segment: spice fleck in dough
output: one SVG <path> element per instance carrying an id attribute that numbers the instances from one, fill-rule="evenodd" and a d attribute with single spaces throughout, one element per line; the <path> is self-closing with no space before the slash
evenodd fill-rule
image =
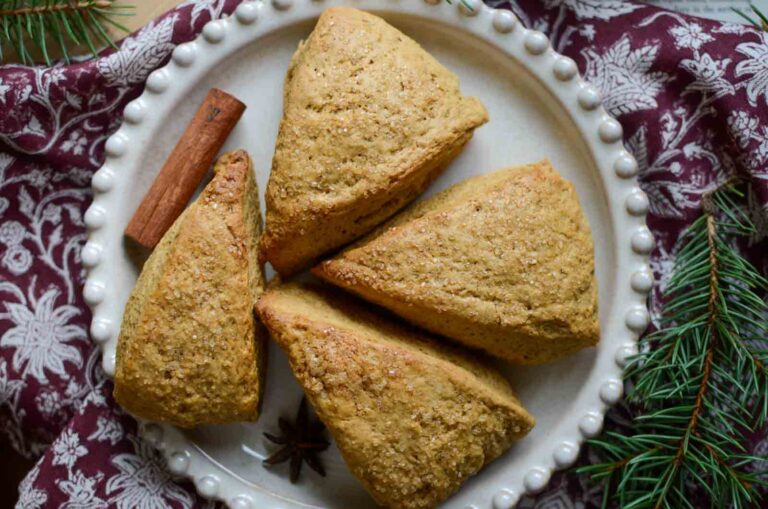
<path id="1" fill-rule="evenodd" d="M 434 332 L 516 363 L 537 364 L 551 361 L 597 343 L 599 336 L 593 245 L 589 226 L 580 207 L 574 187 L 560 176 L 546 160 L 471 178 L 407 210 L 333 259 L 322 263 L 313 270 L 316 275 L 388 308 L 412 322 Z"/>
<path id="2" fill-rule="evenodd" d="M 363 304 L 337 290 L 290 284 L 269 289 L 256 306 L 261 318 L 273 338 L 287 354 L 292 370 L 321 419 L 326 424 L 350 469 L 379 504 L 386 507 L 416 509 L 434 507 L 457 490 L 465 480 L 507 450 L 514 441 L 525 436 L 534 425 L 534 420 L 523 407 L 504 378 L 473 354 L 435 341 L 425 334 L 375 314 Z"/>
<path id="3" fill-rule="evenodd" d="M 118 344 L 114 396 L 121 405 L 134 414 L 147 419 L 188 427 L 204 424 L 257 419 L 262 388 L 265 334 L 254 318 L 253 306 L 263 291 L 264 282 L 256 248 L 260 227 L 258 193 L 249 156 L 242 150 L 221 156 L 215 166 L 215 175 L 197 200 L 186 209 L 164 236 L 146 263 L 126 306 Z"/>
<path id="4" fill-rule="evenodd" d="M 289 66 L 284 89 L 284 111 L 278 135 L 266 197 L 267 210 L 265 232 L 260 244 L 261 257 L 272 264 L 281 275 L 287 276 L 310 266 L 319 257 L 365 234 L 419 195 L 461 150 L 476 128 L 487 121 L 487 112 L 475 97 L 462 97 L 457 77 L 441 65 L 415 42 L 376 16 L 355 9 L 339 7 L 325 10 L 308 39 L 300 45 Z"/>

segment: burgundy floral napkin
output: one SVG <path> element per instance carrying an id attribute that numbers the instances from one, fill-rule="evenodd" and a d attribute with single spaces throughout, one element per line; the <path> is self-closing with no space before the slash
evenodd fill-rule
<path id="1" fill-rule="evenodd" d="M 83 214 L 91 199 L 89 179 L 104 159 L 104 140 L 119 126 L 126 103 L 141 94 L 147 74 L 165 63 L 175 45 L 192 39 L 209 19 L 230 13 L 238 2 L 231 0 L 190 0 L 124 40 L 118 51 L 107 51 L 98 59 L 47 68 L 33 68 L 11 65 L 0 67 L 0 430 L 21 454 L 40 459 L 20 487 L 19 507 L 116 508 L 150 508 L 206 506 L 187 484 L 174 482 L 157 454 L 136 436 L 136 423 L 117 408 L 111 397 L 111 386 L 99 369 L 99 354 L 88 338 L 89 315 L 81 294 L 83 277 L 79 254 L 85 238 Z M 736 173 L 751 180 L 750 206 L 765 235 L 768 194 L 768 36 L 746 26 L 698 19 L 619 0 L 487 0 L 494 7 L 512 8 L 525 25 L 547 32 L 555 48 L 575 59 L 585 76 L 601 90 L 606 108 L 623 122 L 625 143 L 639 161 L 641 185 L 650 197 L 651 211 L 648 220 L 658 242 L 651 261 L 659 281 L 650 303 L 655 313 L 677 249 L 679 233 L 697 215 L 701 194 Z M 596 507 L 600 493 L 585 478 L 569 473 L 556 475 L 545 493 L 521 502 L 521 508 L 558 509 Z M 748 445 L 754 454 L 768 456 L 768 440 L 763 434 Z M 758 261 L 768 269 L 768 255 Z"/>

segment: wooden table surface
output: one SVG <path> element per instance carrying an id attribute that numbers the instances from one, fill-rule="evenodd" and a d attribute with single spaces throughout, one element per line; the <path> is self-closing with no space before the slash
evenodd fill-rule
<path id="1" fill-rule="evenodd" d="M 133 32 L 161 14 L 171 9 L 182 2 L 183 0 L 130 0 L 122 3 L 132 4 L 135 6 L 134 11 L 134 15 L 126 18 L 123 24 Z M 127 34 L 119 34 L 114 37 L 121 38 Z"/>
<path id="2" fill-rule="evenodd" d="M 184 0 L 124 0 L 119 3 L 134 6 L 132 15 L 128 16 L 121 16 L 117 20 L 131 31 L 126 33 L 108 25 L 107 30 L 114 40 L 118 41 L 125 37 L 130 33 L 140 28 L 158 16 L 174 7 Z M 12 49 L 2 46 L 4 58 L 1 63 L 5 64 L 18 62 L 18 57 Z M 56 45 L 54 43 L 48 46 L 51 58 L 56 59 L 60 57 L 60 52 L 55 49 Z M 89 50 L 85 47 L 79 47 L 69 51 L 73 55 L 80 55 L 87 54 Z M 38 52 L 34 50 L 31 52 L 35 58 L 42 62 Z M 30 45 L 31 49 L 35 46 Z"/>

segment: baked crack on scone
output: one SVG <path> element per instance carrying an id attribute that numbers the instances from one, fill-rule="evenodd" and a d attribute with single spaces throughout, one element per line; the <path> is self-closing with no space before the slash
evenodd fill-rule
<path id="1" fill-rule="evenodd" d="M 574 187 L 557 173 L 547 160 L 534 164 L 509 168 L 468 179 L 408 209 L 334 258 L 318 265 L 312 272 L 324 279 L 387 308 L 423 328 L 516 363 L 539 364 L 557 359 L 598 343 L 599 329 L 593 246 L 589 225 L 581 209 Z"/>
<path id="2" fill-rule="evenodd" d="M 145 264 L 126 306 L 117 348 L 114 398 L 128 411 L 146 419 L 188 427 L 203 424 L 257 420 L 263 383 L 266 335 L 254 315 L 253 306 L 263 291 L 264 280 L 257 254 L 257 244 L 261 226 L 257 189 L 250 158 L 244 150 L 222 155 L 215 165 L 213 178 L 196 201 L 187 208 L 164 236 Z"/>
<path id="3" fill-rule="evenodd" d="M 391 508 L 432 508 L 454 493 L 468 477 L 499 456 L 533 427 L 534 419 L 523 407 L 504 378 L 472 352 L 446 345 L 398 321 L 377 314 L 361 302 L 335 289 L 289 284 L 270 288 L 257 304 L 259 315 L 273 338 L 287 354 L 293 372 L 321 420 L 326 424 L 349 468 L 379 504 Z"/>
<path id="4" fill-rule="evenodd" d="M 476 128 L 487 121 L 487 111 L 475 97 L 462 97 L 458 78 L 412 40 L 377 16 L 351 8 L 339 7 L 325 10 L 308 39 L 301 43 L 290 64 L 284 86 L 284 109 L 277 139 L 272 169 L 266 193 L 266 226 L 260 245 L 261 260 L 269 261 L 281 275 L 288 276 L 308 267 L 322 255 L 333 251 L 368 232 L 418 196 L 461 150 Z"/>

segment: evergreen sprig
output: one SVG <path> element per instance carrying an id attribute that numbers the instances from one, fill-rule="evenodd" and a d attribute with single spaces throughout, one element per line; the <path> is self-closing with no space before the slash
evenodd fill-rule
<path id="1" fill-rule="evenodd" d="M 0 61 L 4 61 L 6 57 L 3 52 L 3 46 L 12 47 L 23 64 L 30 64 L 34 61 L 31 51 L 31 46 L 37 47 L 46 64 L 51 64 L 49 45 L 57 46 L 64 60 L 70 63 L 70 45 L 85 45 L 95 57 L 97 53 L 97 46 L 114 45 L 107 31 L 107 25 L 111 25 L 123 31 L 128 31 L 125 27 L 116 21 L 114 17 L 130 14 L 133 6 L 117 3 L 113 0 L 0 0 Z"/>
<path id="2" fill-rule="evenodd" d="M 666 291 L 667 301 L 658 331 L 643 338 L 639 344 L 640 353 L 631 360 L 625 374 L 631 386 L 627 402 L 638 406 L 639 412 L 626 433 L 607 432 L 589 443 L 606 462 L 577 469 L 605 482 L 604 508 L 615 502 L 623 509 L 673 509 L 702 507 L 694 497 L 695 493 L 709 501 L 706 506 L 739 508 L 760 507 L 760 487 L 768 485 L 763 473 L 755 471 L 755 464 L 766 459 L 749 454 L 744 447 L 747 433 L 762 428 L 768 415 L 768 351 L 759 349 L 758 340 L 768 337 L 768 306 L 760 296 L 768 290 L 768 281 L 739 252 L 734 243 L 737 239 L 751 236 L 756 232 L 747 214 L 739 204 L 743 194 L 735 184 L 730 183 L 704 197 L 702 204 L 703 214 L 687 230 Z"/>
<path id="3" fill-rule="evenodd" d="M 748 14 L 737 8 L 732 8 L 733 11 L 748 22 L 758 29 L 765 31 L 768 31 L 768 17 L 759 9 L 754 5 L 750 3 L 749 7 L 752 12 L 756 18 L 753 18 L 752 15 Z"/>

